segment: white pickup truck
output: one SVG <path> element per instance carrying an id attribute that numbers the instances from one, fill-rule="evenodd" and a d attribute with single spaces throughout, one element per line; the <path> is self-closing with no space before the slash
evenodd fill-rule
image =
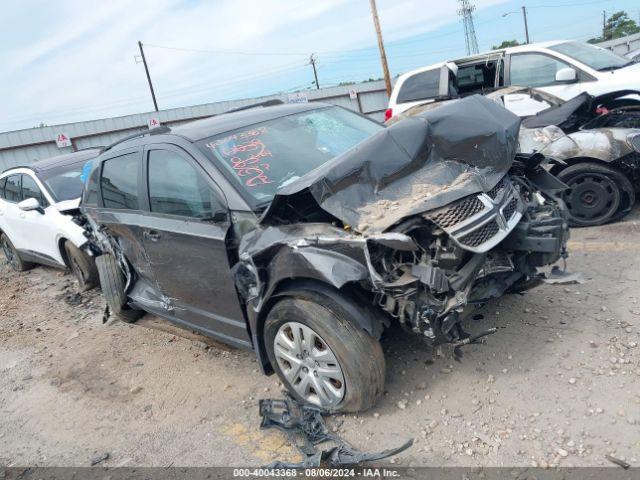
<path id="1" fill-rule="evenodd" d="M 640 90 L 640 65 L 627 58 L 619 56 L 608 50 L 579 41 L 550 41 L 503 49 L 420 68 L 401 75 L 394 85 L 385 120 L 418 104 L 458 95 L 462 96 L 474 93 L 487 93 L 497 88 L 508 86 L 534 87 L 563 99 L 568 100 L 583 92 L 596 96 L 615 91 L 629 89 Z M 539 103 L 526 94 L 513 94 L 505 97 L 505 106 L 519 116 L 530 116 L 549 106 L 544 103 Z M 623 98 L 621 105 L 640 104 L 640 98 Z"/>

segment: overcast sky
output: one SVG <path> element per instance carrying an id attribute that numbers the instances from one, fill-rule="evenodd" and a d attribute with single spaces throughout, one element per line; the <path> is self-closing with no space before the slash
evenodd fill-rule
<path id="1" fill-rule="evenodd" d="M 144 44 L 160 108 L 165 108 L 256 96 L 308 87 L 313 79 L 307 56 L 314 51 L 318 57 L 320 86 L 382 76 L 368 0 L 59 0 L 55 1 L 5 0 L 0 20 L 0 89 L 4 94 L 0 107 L 0 131 L 71 122 L 148 111 L 153 109 L 142 64 L 135 64 L 140 39 Z M 455 0 L 377 0 L 392 75 L 441 60 L 465 55 L 464 38 Z M 533 41 L 566 38 L 586 39 L 600 34 L 603 10 L 610 12 L 623 9 L 638 21 L 640 5 L 636 0 L 524 0 L 529 7 L 529 29 Z M 501 17 L 503 13 L 519 10 L 523 1 L 497 0 L 475 0 L 477 38 L 482 51 L 506 39 L 524 40 L 521 13 Z"/>

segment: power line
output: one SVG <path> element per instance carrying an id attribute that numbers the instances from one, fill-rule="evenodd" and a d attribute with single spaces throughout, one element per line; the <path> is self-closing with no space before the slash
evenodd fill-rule
<path id="1" fill-rule="evenodd" d="M 163 49 L 180 51 L 202 53 L 229 55 L 265 56 L 305 56 L 309 53 L 280 52 L 250 51 L 252 52 L 242 51 L 234 51 L 218 50 L 200 49 L 181 47 L 168 46 L 145 43 L 146 46 Z"/>
<path id="2" fill-rule="evenodd" d="M 575 3 L 562 4 L 544 5 L 539 5 L 527 6 L 528 9 L 535 8 L 558 8 L 576 6 L 582 6 L 605 3 L 608 3 L 612 0 L 595 0 L 595 1 Z"/>

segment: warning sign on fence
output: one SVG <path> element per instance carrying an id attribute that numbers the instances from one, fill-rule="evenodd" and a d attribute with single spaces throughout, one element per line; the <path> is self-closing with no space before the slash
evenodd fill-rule
<path id="1" fill-rule="evenodd" d="M 64 133 L 58 133 L 56 136 L 56 143 L 58 148 L 61 148 L 68 147 L 72 146 L 71 138 L 67 135 Z"/>

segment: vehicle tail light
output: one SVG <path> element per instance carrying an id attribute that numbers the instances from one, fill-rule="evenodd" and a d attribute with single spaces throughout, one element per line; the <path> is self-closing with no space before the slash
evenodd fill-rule
<path id="1" fill-rule="evenodd" d="M 393 109 L 391 108 L 387 108 L 385 112 L 385 116 L 384 120 L 387 121 L 393 116 Z"/>

